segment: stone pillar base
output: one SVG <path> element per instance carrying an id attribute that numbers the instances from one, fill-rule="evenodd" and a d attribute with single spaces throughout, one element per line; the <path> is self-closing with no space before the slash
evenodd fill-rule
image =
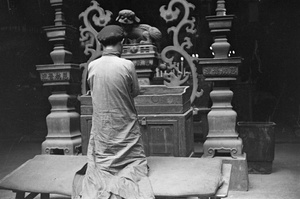
<path id="1" fill-rule="evenodd" d="M 52 155 L 50 154 L 57 155 L 75 155 L 81 153 L 81 135 L 79 134 L 78 136 L 70 138 L 67 138 L 67 140 L 60 138 L 46 139 L 42 144 L 42 154 L 47 154 Z"/>
<path id="2" fill-rule="evenodd" d="M 207 139 L 204 143 L 203 148 L 204 152 L 204 156 L 202 157 L 212 157 L 219 156 L 219 154 L 224 154 L 229 155 L 233 158 L 236 158 L 241 156 L 242 148 L 242 139 L 238 137 L 233 138 L 235 137 L 230 138 L 226 137 L 218 137 L 220 138 L 215 137 L 211 137 L 210 134 L 208 134 Z"/>
<path id="3" fill-rule="evenodd" d="M 74 104 L 77 96 L 64 93 L 56 92 L 49 96 L 49 101 L 52 107 L 51 112 L 46 119 L 47 124 L 48 132 L 46 139 L 42 144 L 42 154 L 50 154 L 71 155 L 75 155 L 81 152 L 81 144 L 80 121 L 80 116 L 75 110 Z"/>

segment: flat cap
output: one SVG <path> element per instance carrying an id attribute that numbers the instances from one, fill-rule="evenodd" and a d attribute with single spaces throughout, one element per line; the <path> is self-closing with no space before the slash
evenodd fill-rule
<path id="1" fill-rule="evenodd" d="M 99 32 L 97 36 L 98 40 L 102 43 L 105 43 L 113 41 L 119 41 L 123 39 L 124 37 L 124 33 L 123 28 L 117 25 L 110 25 L 106 26 Z"/>

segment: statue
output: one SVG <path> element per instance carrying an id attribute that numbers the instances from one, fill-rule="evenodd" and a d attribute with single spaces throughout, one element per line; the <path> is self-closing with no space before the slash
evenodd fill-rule
<path id="1" fill-rule="evenodd" d="M 131 60 L 135 64 L 139 82 L 140 85 L 150 85 L 150 81 L 153 77 L 155 72 L 155 68 L 159 65 L 159 56 L 158 49 L 159 41 L 162 37 L 161 31 L 156 28 L 146 24 L 139 24 L 140 20 L 133 11 L 125 9 L 120 11 L 116 20 L 123 29 L 125 34 L 123 44 L 123 48 L 122 57 Z"/>
<path id="2" fill-rule="evenodd" d="M 162 35 L 160 31 L 156 28 L 146 24 L 139 24 L 140 20 L 135 14 L 134 12 L 130 10 L 125 9 L 120 11 L 118 16 L 116 20 L 124 30 L 125 32 L 125 40 L 124 44 L 156 44 L 157 41 L 161 39 Z"/>

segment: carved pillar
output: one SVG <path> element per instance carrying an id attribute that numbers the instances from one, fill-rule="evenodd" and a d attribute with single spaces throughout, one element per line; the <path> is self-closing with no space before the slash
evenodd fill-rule
<path id="1" fill-rule="evenodd" d="M 248 190 L 248 170 L 246 156 L 242 151 L 243 144 L 236 131 L 236 121 L 237 113 L 232 108 L 231 101 L 234 93 L 229 89 L 228 82 L 230 81 L 234 81 L 238 75 L 238 69 L 241 62 L 241 57 L 228 57 L 230 45 L 227 41 L 227 34 L 230 30 L 232 25 L 233 15 L 226 15 L 225 2 L 224 0 L 217 1 L 216 16 L 208 16 L 207 18 L 211 32 L 214 37 L 214 42 L 211 46 L 214 53 L 214 58 L 210 59 L 200 59 L 199 62 L 202 67 L 203 74 L 206 78 L 206 80 L 214 82 L 213 91 L 209 94 L 213 103 L 210 111 L 208 114 L 208 120 L 209 130 L 208 135 L 203 147 L 204 151 L 203 157 L 222 158 L 224 163 L 230 163 L 233 165 L 230 185 L 230 189 L 244 191 Z"/>
<path id="2" fill-rule="evenodd" d="M 65 1 L 63 0 L 50 0 L 51 5 L 55 10 L 54 26 L 44 27 L 44 29 L 50 42 L 54 44 L 54 49 L 50 54 L 54 64 L 36 65 L 37 69 L 40 73 L 40 77 L 44 86 L 50 86 L 52 93 L 49 98 L 49 101 L 52 107 L 51 112 L 46 118 L 48 133 L 45 140 L 42 144 L 42 154 L 60 154 L 71 155 L 79 153 L 81 144 L 80 121 L 80 115 L 75 110 L 75 104 L 77 99 L 76 95 L 80 86 L 80 72 L 79 65 L 71 63 L 72 53 L 67 49 L 74 38 L 77 30 L 74 27 L 67 25 L 64 17 Z"/>

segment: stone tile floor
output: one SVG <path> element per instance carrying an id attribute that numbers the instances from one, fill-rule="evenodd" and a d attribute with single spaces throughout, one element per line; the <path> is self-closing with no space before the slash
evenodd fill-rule
<path id="1" fill-rule="evenodd" d="M 230 191 L 227 198 L 232 199 L 276 199 L 299 199 L 300 197 L 300 139 L 291 129 L 285 128 L 278 128 L 276 131 L 275 159 L 273 163 L 273 172 L 270 174 L 249 174 L 249 191 Z M 40 153 L 41 141 L 29 139 L 17 139 L 13 140 L 0 140 L 0 179 L 15 169 L 27 160 Z M 11 199 L 15 197 L 13 192 L 4 190 L 0 190 L 0 199 Z M 199 153 L 202 150 L 201 143 L 195 143 L 195 151 Z M 56 195 L 51 195 L 51 198 L 60 199 L 67 198 L 67 197 Z"/>

